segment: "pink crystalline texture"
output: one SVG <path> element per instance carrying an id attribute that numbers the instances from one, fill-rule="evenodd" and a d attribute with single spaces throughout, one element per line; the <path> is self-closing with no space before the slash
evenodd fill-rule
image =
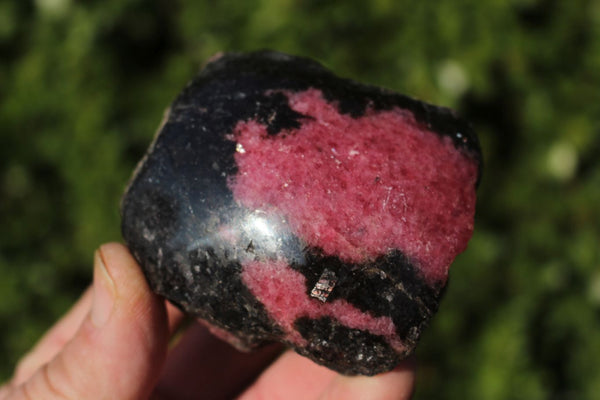
<path id="1" fill-rule="evenodd" d="M 312 89 L 302 92 L 288 94 L 290 108 L 307 116 L 299 129 L 269 137 L 265 126 L 255 121 L 240 122 L 235 129 L 238 153 L 234 156 L 240 172 L 230 184 L 236 199 L 249 209 L 276 209 L 287 221 L 292 231 L 309 245 L 321 248 L 325 254 L 334 255 L 347 262 L 364 262 L 395 249 L 401 250 L 421 272 L 429 283 L 446 281 L 449 266 L 457 254 L 464 250 L 472 233 L 475 208 L 475 184 L 478 172 L 476 162 L 455 147 L 450 138 L 437 135 L 416 122 L 411 112 L 395 108 L 388 111 L 367 110 L 364 116 L 356 118 L 339 113 L 335 105 L 327 102 L 318 90 Z"/>
<path id="2" fill-rule="evenodd" d="M 329 303 L 322 303 L 307 296 L 305 292 L 305 278 L 301 273 L 290 268 L 282 260 L 264 263 L 254 262 L 244 265 L 242 276 L 245 283 L 267 309 L 288 335 L 287 339 L 291 342 L 300 345 L 305 345 L 304 340 L 292 326 L 298 317 L 309 317 L 315 319 L 323 317 L 330 317 L 336 319 L 346 327 L 368 331 L 374 334 L 386 337 L 389 343 L 399 352 L 404 350 L 402 343 L 397 340 L 395 333 L 395 325 L 389 317 L 374 317 L 358 309 L 344 300 L 339 299 Z"/>

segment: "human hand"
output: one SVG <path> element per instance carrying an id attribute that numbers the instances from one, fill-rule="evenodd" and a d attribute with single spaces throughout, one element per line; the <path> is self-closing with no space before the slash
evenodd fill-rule
<path id="1" fill-rule="evenodd" d="M 150 290 L 140 268 L 124 246 L 114 243 L 104 245 L 95 253 L 93 285 L 61 320 L 45 334 L 39 342 L 20 362 L 11 381 L 0 388 L 0 400 L 64 399 L 141 399 L 168 400 L 191 399 L 228 399 L 237 397 L 242 400 L 265 399 L 409 399 L 413 390 L 415 376 L 413 360 L 406 361 L 393 371 L 372 377 L 349 377 L 340 375 L 290 351 L 281 352 L 281 346 L 270 346 L 253 353 L 241 353 L 213 336 L 201 324 L 193 324 L 169 350 L 169 341 L 183 318 L 181 312 Z"/>

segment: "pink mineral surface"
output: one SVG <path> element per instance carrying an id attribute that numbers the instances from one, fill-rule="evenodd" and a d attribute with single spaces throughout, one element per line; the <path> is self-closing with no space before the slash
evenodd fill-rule
<path id="1" fill-rule="evenodd" d="M 289 95 L 289 105 L 293 110 L 308 116 L 296 132 L 269 138 L 266 126 L 254 121 L 239 122 L 235 129 L 235 139 L 238 143 L 235 158 L 240 172 L 230 183 L 235 197 L 247 208 L 274 210 L 285 217 L 293 232 L 312 246 L 321 248 L 325 254 L 335 255 L 347 262 L 364 262 L 399 247 L 419 269 L 428 282 L 446 281 L 449 266 L 457 254 L 464 250 L 472 233 L 475 208 L 475 188 L 478 172 L 476 163 L 467 161 L 450 139 L 429 131 L 415 120 L 410 111 L 395 109 L 387 111 L 367 111 L 366 115 L 356 119 L 338 112 L 335 105 L 324 100 L 320 90 L 311 89 Z"/>

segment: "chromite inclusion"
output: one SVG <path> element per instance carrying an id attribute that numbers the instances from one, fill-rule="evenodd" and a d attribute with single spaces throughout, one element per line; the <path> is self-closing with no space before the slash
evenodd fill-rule
<path id="1" fill-rule="evenodd" d="M 248 349 L 273 340 L 283 341 L 305 356 L 342 373 L 369 375 L 388 370 L 413 351 L 422 330 L 435 311 L 447 279 L 448 267 L 456 255 L 464 250 L 472 232 L 480 160 L 479 143 L 468 125 L 447 109 L 435 107 L 398 94 L 338 78 L 314 61 L 270 52 L 227 54 L 213 62 L 180 94 L 147 157 L 132 180 L 122 204 L 123 234 L 154 289 L 187 311 L 206 321 L 239 347 Z"/>

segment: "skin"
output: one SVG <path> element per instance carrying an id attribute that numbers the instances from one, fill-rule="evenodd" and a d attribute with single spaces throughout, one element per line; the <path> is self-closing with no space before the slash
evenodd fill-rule
<path id="1" fill-rule="evenodd" d="M 181 312 L 160 297 L 151 292 L 138 265 L 123 245 L 112 243 L 101 246 L 94 256 L 94 283 L 67 313 L 41 338 L 39 342 L 18 364 L 12 379 L 0 388 L 0 400 L 64 399 L 144 399 L 161 400 L 238 398 L 244 400 L 275 399 L 379 399 L 409 399 L 414 389 L 415 373 L 415 360 L 408 360 L 390 372 L 371 377 L 340 375 L 290 351 L 285 351 L 279 346 L 271 346 L 253 353 L 241 353 L 213 336 L 200 323 L 193 323 L 181 334 L 177 329 L 183 319 Z"/>

